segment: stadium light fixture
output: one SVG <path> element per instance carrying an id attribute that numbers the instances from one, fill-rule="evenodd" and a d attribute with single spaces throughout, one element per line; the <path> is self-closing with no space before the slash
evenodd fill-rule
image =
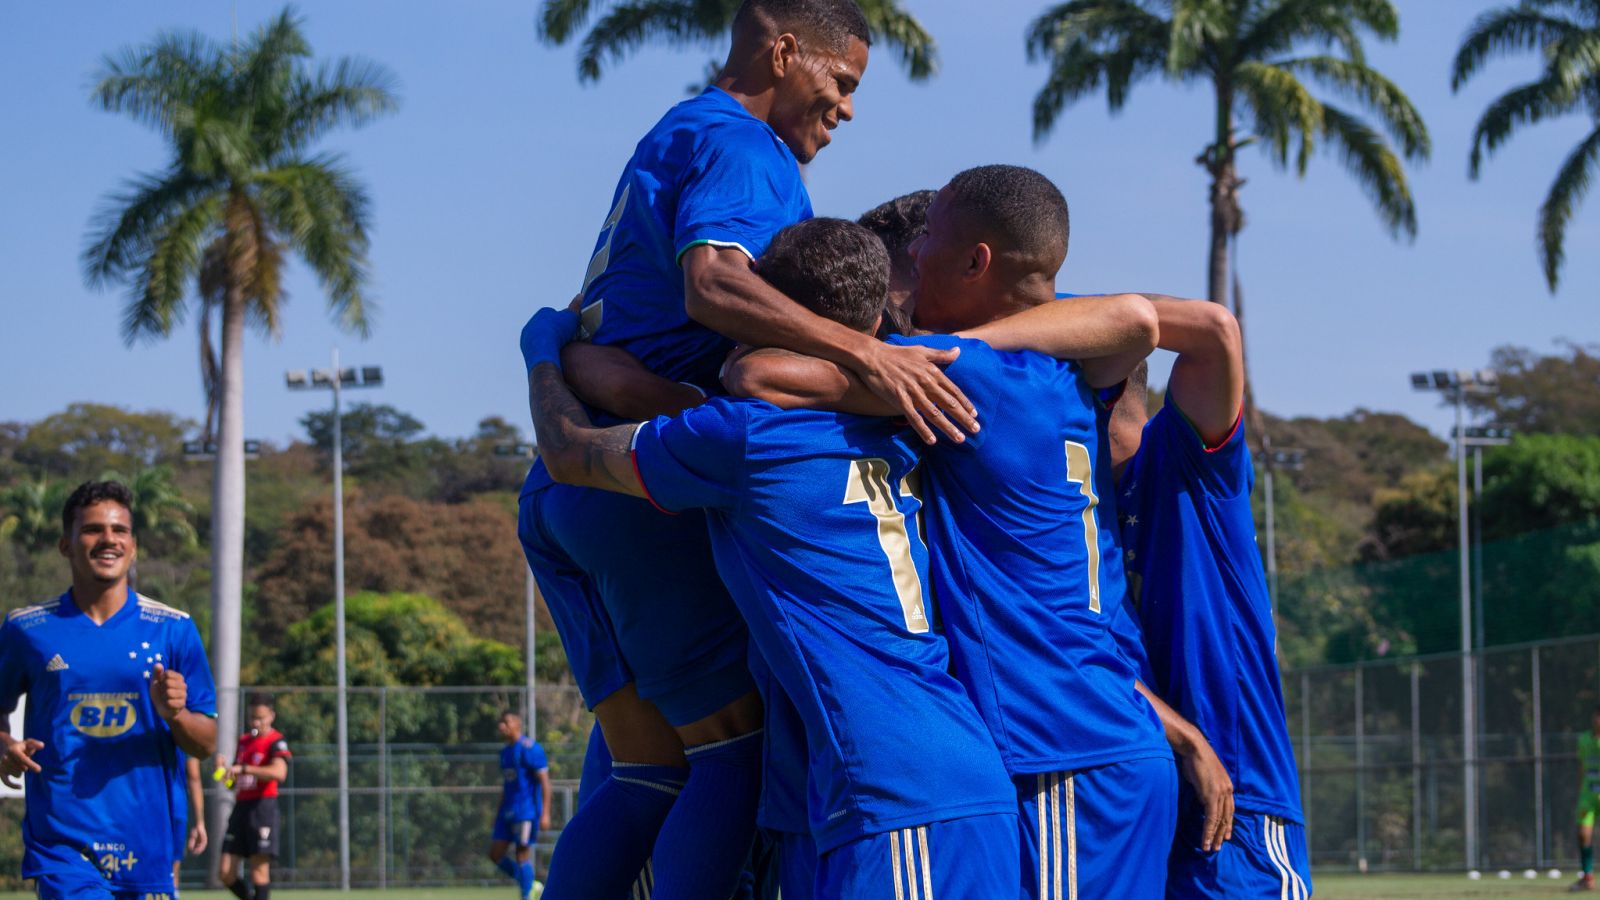
<path id="1" fill-rule="evenodd" d="M 289 389 L 328 388 L 333 391 L 333 492 L 335 589 L 337 716 L 338 824 L 340 887 L 347 892 L 350 886 L 348 720 L 344 572 L 342 418 L 341 396 L 343 389 L 354 387 L 377 387 L 383 384 L 382 369 L 376 366 L 341 368 L 337 348 L 334 348 L 329 369 L 311 369 L 308 385 L 304 370 L 289 370 L 284 378 Z"/>
<path id="2" fill-rule="evenodd" d="M 182 442 L 182 454 L 185 459 L 191 461 L 201 461 L 213 459 L 217 453 L 220 445 L 214 440 L 207 441 L 194 440 Z M 247 439 L 243 442 L 245 460 L 253 460 L 259 457 L 262 445 L 261 440 Z"/>
<path id="3" fill-rule="evenodd" d="M 1439 392 L 1456 407 L 1455 425 L 1452 434 L 1457 465 L 1458 531 L 1460 585 L 1460 624 L 1462 663 L 1462 725 L 1464 750 L 1464 842 L 1467 868 L 1478 866 L 1479 829 L 1476 787 L 1476 734 L 1479 702 L 1474 687 L 1474 645 L 1481 646 L 1481 640 L 1475 641 L 1471 557 L 1469 547 L 1469 526 L 1466 466 L 1466 449 L 1474 444 L 1465 422 L 1466 396 L 1493 394 L 1498 386 L 1498 373 L 1490 369 L 1461 369 L 1411 373 L 1410 380 L 1414 390 Z M 1506 440 L 1483 438 L 1481 446 Z M 1478 461 L 1481 492 L 1481 455 Z"/>

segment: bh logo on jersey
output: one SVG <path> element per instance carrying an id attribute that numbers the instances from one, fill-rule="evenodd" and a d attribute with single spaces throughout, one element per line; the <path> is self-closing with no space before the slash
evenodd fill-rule
<path id="1" fill-rule="evenodd" d="M 88 737 L 106 738 L 119 736 L 129 731 L 137 722 L 137 709 L 134 703 L 139 695 L 135 693 L 88 693 L 69 695 L 68 699 L 76 702 L 69 715 L 72 725 L 80 732 Z"/>

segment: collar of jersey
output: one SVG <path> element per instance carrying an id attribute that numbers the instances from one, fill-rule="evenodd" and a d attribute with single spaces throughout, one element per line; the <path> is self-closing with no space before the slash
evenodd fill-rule
<path id="1" fill-rule="evenodd" d="M 60 597 L 57 608 L 58 614 L 68 618 L 81 618 L 85 624 L 95 628 L 103 628 L 113 625 L 130 613 L 131 609 L 136 608 L 138 604 L 138 596 L 130 584 L 128 591 L 128 596 L 120 609 L 103 623 L 96 624 L 93 620 L 89 619 L 85 612 L 77 605 L 70 587 Z"/>

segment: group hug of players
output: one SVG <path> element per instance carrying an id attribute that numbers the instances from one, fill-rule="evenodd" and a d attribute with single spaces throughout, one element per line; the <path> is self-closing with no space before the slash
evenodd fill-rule
<path id="1" fill-rule="evenodd" d="M 854 0 L 746 0 L 734 19 L 732 51 L 714 86 L 671 109 L 640 141 L 617 186 L 578 299 L 534 315 L 520 335 L 540 456 L 521 491 L 519 535 L 602 738 L 586 762 L 581 802 L 554 847 L 545 898 L 614 900 L 647 891 L 657 900 L 721 900 L 747 890 L 797 900 L 1310 897 L 1298 783 L 1285 723 L 1270 610 L 1249 502 L 1253 473 L 1241 426 L 1242 364 L 1237 325 L 1220 305 L 1151 295 L 1057 295 L 1070 227 L 1063 194 L 1037 171 L 998 164 L 961 171 L 941 189 L 891 200 L 854 222 L 813 216 L 801 170 L 851 117 L 871 38 Z M 1160 411 L 1148 416 L 1141 363 L 1156 346 L 1178 354 Z"/>

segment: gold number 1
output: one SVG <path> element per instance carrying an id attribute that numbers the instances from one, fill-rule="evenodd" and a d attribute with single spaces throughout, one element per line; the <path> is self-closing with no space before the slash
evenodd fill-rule
<path id="1" fill-rule="evenodd" d="M 1101 612 L 1099 571 L 1100 567 L 1100 550 L 1098 544 L 1098 524 L 1095 514 L 1098 501 L 1093 487 L 1092 458 L 1087 446 L 1067 440 L 1065 444 L 1068 482 L 1080 485 L 1081 494 L 1087 499 L 1088 503 L 1082 515 L 1087 549 L 1090 610 L 1097 613 Z"/>
<path id="2" fill-rule="evenodd" d="M 878 540 L 889 563 L 893 580 L 908 631 L 914 634 L 929 632 L 921 581 L 915 568 L 904 515 L 899 511 L 889 485 L 889 464 L 879 457 L 853 461 L 850 465 L 844 504 L 865 503 L 876 520 Z M 902 496 L 912 496 L 912 486 L 901 483 Z"/>

